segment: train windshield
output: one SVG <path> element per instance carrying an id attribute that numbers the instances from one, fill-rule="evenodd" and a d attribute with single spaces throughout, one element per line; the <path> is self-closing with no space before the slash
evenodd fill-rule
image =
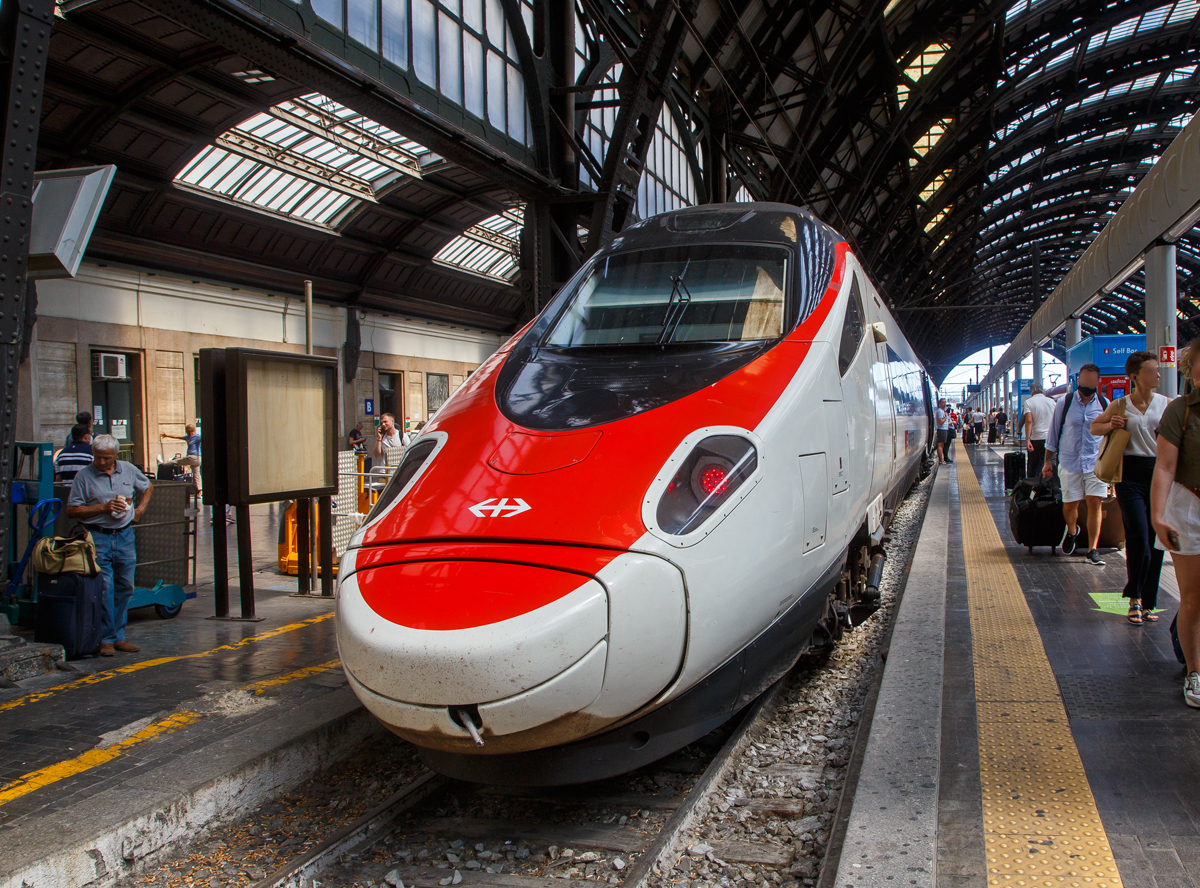
<path id="1" fill-rule="evenodd" d="M 559 348 L 639 346 L 708 342 L 746 342 L 778 339 L 784 332 L 785 294 L 789 253 L 785 248 L 754 245 L 705 244 L 613 254 L 600 259 L 582 281 L 542 344 Z"/>

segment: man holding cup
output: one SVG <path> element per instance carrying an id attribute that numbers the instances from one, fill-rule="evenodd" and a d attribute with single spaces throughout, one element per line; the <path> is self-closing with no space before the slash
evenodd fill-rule
<path id="1" fill-rule="evenodd" d="M 100 435 L 92 440 L 93 463 L 78 472 L 73 482 L 67 504 L 67 515 L 80 521 L 91 534 L 96 547 L 98 563 L 105 576 L 104 609 L 100 656 L 115 656 L 115 651 L 138 652 L 140 648 L 124 639 L 128 605 L 133 595 L 136 557 L 133 523 L 140 519 L 151 499 L 153 486 L 147 477 L 131 463 L 117 460 L 119 442 L 110 435 Z"/>

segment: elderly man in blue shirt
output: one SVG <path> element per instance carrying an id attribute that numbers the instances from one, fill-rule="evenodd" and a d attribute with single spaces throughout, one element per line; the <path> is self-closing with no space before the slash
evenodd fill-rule
<path id="1" fill-rule="evenodd" d="M 1079 504 L 1086 499 L 1088 520 L 1088 550 L 1086 559 L 1091 565 L 1104 566 L 1097 550 L 1102 519 L 1102 504 L 1108 493 L 1108 485 L 1095 476 L 1094 470 L 1102 439 L 1090 433 L 1091 422 L 1103 413 L 1108 403 L 1099 393 L 1100 371 L 1096 365 L 1089 363 L 1080 368 L 1077 388 L 1056 404 L 1045 446 L 1046 452 L 1042 475 L 1049 478 L 1054 470 L 1054 462 L 1057 455 L 1063 498 L 1063 509 L 1066 525 L 1061 547 L 1064 554 L 1072 554 L 1080 545 L 1078 525 Z"/>
<path id="2" fill-rule="evenodd" d="M 142 472 L 130 463 L 118 460 L 119 442 L 110 435 L 99 435 L 92 442 L 94 461 L 76 474 L 67 502 L 67 515 L 81 522 L 93 536 L 99 565 L 105 577 L 101 645 L 97 653 L 101 656 L 114 656 L 116 651 L 135 653 L 141 648 L 125 639 L 125 629 L 128 606 L 133 594 L 136 563 L 134 523 L 140 519 L 151 499 L 153 485 Z"/>

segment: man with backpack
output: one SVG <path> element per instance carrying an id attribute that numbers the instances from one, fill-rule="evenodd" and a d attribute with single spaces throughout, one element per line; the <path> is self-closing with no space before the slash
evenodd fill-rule
<path id="1" fill-rule="evenodd" d="M 1061 547 L 1064 554 L 1072 554 L 1080 545 L 1078 524 L 1079 504 L 1086 500 L 1089 530 L 1087 561 L 1096 567 L 1105 565 L 1098 552 L 1098 544 L 1102 520 L 1102 504 L 1108 493 L 1108 485 L 1095 476 L 1094 469 L 1103 438 L 1090 434 L 1091 422 L 1101 415 L 1108 403 L 1099 392 L 1100 372 L 1096 365 L 1088 363 L 1079 370 L 1077 390 L 1070 393 L 1056 405 L 1045 446 L 1046 452 L 1042 475 L 1047 478 L 1053 474 L 1056 456 L 1058 461 L 1066 526 Z"/>

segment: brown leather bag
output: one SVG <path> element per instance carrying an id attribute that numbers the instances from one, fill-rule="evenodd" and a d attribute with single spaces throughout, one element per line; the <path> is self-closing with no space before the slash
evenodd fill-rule
<path id="1" fill-rule="evenodd" d="M 1126 428 L 1113 428 L 1105 437 L 1094 468 L 1094 474 L 1100 480 L 1108 484 L 1120 483 L 1122 479 L 1123 455 L 1131 435 Z M 1115 414 L 1126 416 L 1126 398 L 1122 397 L 1116 403 L 1119 407 Z"/>

